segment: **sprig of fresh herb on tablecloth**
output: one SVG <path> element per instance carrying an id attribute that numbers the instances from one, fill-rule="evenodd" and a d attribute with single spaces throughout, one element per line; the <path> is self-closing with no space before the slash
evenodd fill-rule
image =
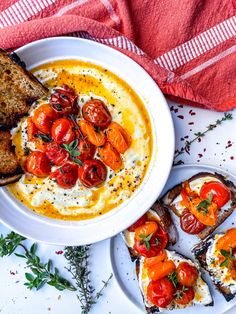
<path id="1" fill-rule="evenodd" d="M 31 270 L 32 273 L 26 273 L 25 276 L 27 280 L 25 284 L 26 287 L 31 290 L 34 288 L 38 290 L 46 284 L 50 285 L 61 291 L 66 289 L 72 291 L 78 290 L 68 281 L 59 274 L 59 270 L 55 267 L 53 270 L 52 263 L 49 259 L 46 263 L 43 263 L 38 255 L 36 255 L 37 247 L 36 243 L 33 244 L 29 250 L 27 248 L 22 242 L 27 239 L 19 235 L 14 232 L 10 232 L 5 238 L 2 234 L 0 237 L 0 257 L 9 256 L 14 253 L 15 255 L 26 260 L 27 267 Z M 14 252 L 19 248 L 23 249 L 23 253 L 16 253 Z"/>
<path id="2" fill-rule="evenodd" d="M 210 131 L 214 130 L 217 126 L 221 125 L 224 121 L 230 120 L 234 119 L 233 118 L 232 114 L 228 113 L 224 113 L 224 116 L 220 119 L 216 120 L 216 122 L 207 126 L 205 131 L 201 132 L 194 133 L 195 137 L 194 138 L 190 140 L 186 140 L 183 147 L 180 148 L 175 151 L 174 160 L 174 165 L 177 165 L 183 163 L 181 160 L 176 161 L 177 158 L 181 155 L 185 153 L 190 154 L 191 145 L 196 141 L 198 140 L 198 141 L 203 137 Z"/>
<path id="3" fill-rule="evenodd" d="M 81 314 L 88 314 L 92 307 L 102 295 L 103 291 L 107 286 L 109 282 L 113 275 L 111 274 L 106 281 L 103 281 L 103 286 L 97 293 L 91 284 L 90 280 L 89 261 L 89 251 L 90 245 L 86 245 L 84 246 L 70 247 L 66 247 L 64 256 L 68 260 L 69 268 L 66 268 L 72 275 L 78 289 L 79 294 L 77 296 L 81 304 L 81 308 L 82 310 Z"/>

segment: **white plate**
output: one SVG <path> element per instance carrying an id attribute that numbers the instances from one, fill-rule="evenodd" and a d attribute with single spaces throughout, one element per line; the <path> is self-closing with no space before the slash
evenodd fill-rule
<path id="1" fill-rule="evenodd" d="M 41 64 L 56 60 L 69 59 L 78 59 L 92 62 L 107 68 L 125 80 L 137 93 L 143 100 L 149 113 L 152 125 L 154 142 L 154 153 L 147 173 L 143 183 L 133 197 L 123 204 L 110 212 L 100 217 L 90 220 L 75 222 L 60 221 L 37 215 L 15 200 L 5 188 L 0 189 L 0 220 L 10 228 L 24 235 L 29 238 L 49 243 L 68 245 L 79 245 L 91 243 L 113 236 L 130 225 L 142 215 L 150 206 L 160 194 L 166 182 L 171 168 L 174 149 L 174 132 L 172 120 L 166 101 L 158 87 L 152 79 L 139 65 L 123 54 L 113 49 L 101 44 L 91 41 L 67 37 L 57 37 L 34 42 L 15 51 L 26 63 L 28 69 L 31 69 Z"/>
<path id="2" fill-rule="evenodd" d="M 121 288 L 125 294 L 137 307 L 140 311 L 144 310 L 142 299 L 135 273 L 134 264 L 131 262 L 128 251 L 121 236 L 119 235 L 111 239 L 110 243 L 111 261 L 114 274 Z M 199 305 L 189 308 L 181 310 L 164 311 L 163 313 L 184 314 L 198 314 L 199 312 L 202 314 L 213 314 L 211 313 L 221 314 L 232 308 L 236 303 L 236 298 L 228 302 L 224 298 L 215 288 L 212 284 L 210 278 L 204 270 L 203 272 L 203 276 L 209 285 L 214 301 L 214 307 L 207 307 Z M 201 165 L 182 165 L 173 168 L 167 183 L 162 193 L 164 193 L 177 184 L 187 179 L 197 173 L 204 171 L 216 172 L 220 173 L 236 184 L 236 177 L 226 172 L 219 168 Z M 176 216 L 172 215 L 179 234 L 179 239 L 176 245 L 173 246 L 173 249 L 193 259 L 193 255 L 191 253 L 191 248 L 200 241 L 196 236 L 186 235 L 179 226 L 179 220 Z M 219 232 L 227 230 L 228 228 L 232 228 L 236 218 L 236 210 L 217 230 Z"/>

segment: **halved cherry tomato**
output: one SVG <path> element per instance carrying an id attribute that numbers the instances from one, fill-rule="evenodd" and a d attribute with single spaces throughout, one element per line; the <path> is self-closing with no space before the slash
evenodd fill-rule
<path id="1" fill-rule="evenodd" d="M 216 249 L 219 250 L 223 249 L 227 251 L 230 251 L 230 249 L 235 249 L 236 247 L 236 228 L 230 228 L 232 229 L 227 230 L 225 234 L 217 240 L 216 245 Z"/>
<path id="2" fill-rule="evenodd" d="M 91 159 L 83 162 L 83 166 L 79 167 L 78 172 L 79 178 L 82 184 L 87 187 L 94 187 L 99 185 L 105 181 L 107 175 L 107 171 L 106 166 L 99 160 L 95 159 Z"/>
<path id="3" fill-rule="evenodd" d="M 53 121 L 57 119 L 57 114 L 55 110 L 48 104 L 44 104 L 42 105 L 34 111 L 32 119 L 34 123 L 38 130 L 46 134 L 50 134 Z"/>
<path id="4" fill-rule="evenodd" d="M 113 170 L 117 170 L 121 168 L 122 166 L 122 160 L 120 155 L 118 151 L 108 142 L 106 142 L 105 145 L 102 146 L 98 148 L 98 152 L 102 161 L 109 167 Z"/>
<path id="5" fill-rule="evenodd" d="M 202 224 L 188 209 L 184 209 L 180 217 L 180 223 L 182 230 L 189 234 L 197 234 L 206 228 L 206 225 Z"/>
<path id="6" fill-rule="evenodd" d="M 82 161 L 88 160 L 93 158 L 96 150 L 96 146 L 91 143 L 85 138 L 80 140 L 79 139 L 78 150 L 80 154 L 77 158 Z"/>
<path id="7" fill-rule="evenodd" d="M 218 215 L 218 206 L 212 201 L 209 205 L 208 203 L 207 208 L 199 208 L 200 205 L 203 200 L 199 196 L 195 194 L 195 192 L 190 189 L 188 181 L 184 183 L 184 188 L 182 189 L 181 194 L 182 199 L 181 204 L 187 208 L 202 224 L 209 226 L 214 226 L 216 223 Z"/>
<path id="8" fill-rule="evenodd" d="M 79 123 L 80 128 L 84 136 L 87 136 L 89 141 L 94 145 L 97 146 L 101 146 L 105 144 L 106 138 L 104 133 L 98 128 L 94 126 L 89 122 L 85 120 L 80 120 Z"/>
<path id="9" fill-rule="evenodd" d="M 115 122 L 112 122 L 109 126 L 107 130 L 107 137 L 110 143 L 115 147 L 118 152 L 123 154 L 130 146 L 132 141 L 130 136 L 127 132 L 122 126 Z"/>
<path id="10" fill-rule="evenodd" d="M 65 162 L 65 161 L 69 159 L 69 153 L 58 144 L 54 142 L 47 144 L 47 149 L 46 154 L 50 162 L 55 165 L 59 166 Z"/>
<path id="11" fill-rule="evenodd" d="M 159 254 L 153 257 L 147 258 L 144 259 L 144 267 L 149 268 L 154 268 L 156 264 L 157 264 L 164 261 L 165 259 L 166 261 L 168 257 L 166 252 L 164 249 L 160 251 Z"/>
<path id="12" fill-rule="evenodd" d="M 156 281 L 151 281 L 148 286 L 147 289 L 147 299 L 153 304 L 157 306 L 162 308 L 166 308 L 172 301 L 174 298 L 175 289 L 173 283 L 170 281 L 165 277 Z"/>
<path id="13" fill-rule="evenodd" d="M 104 102 L 98 99 L 91 99 L 84 104 L 82 108 L 82 112 L 84 119 L 92 123 L 98 127 L 102 128 L 100 129 L 105 129 L 111 122 L 112 117 L 108 109 L 104 103 Z"/>
<path id="14" fill-rule="evenodd" d="M 127 229 L 129 232 L 134 232 L 137 227 L 139 227 L 145 223 L 147 219 L 147 214 L 144 214 L 143 216 L 139 218 L 136 222 Z"/>
<path id="15" fill-rule="evenodd" d="M 189 287 L 193 287 L 196 282 L 198 278 L 199 274 L 197 268 L 194 266 L 193 266 L 186 262 L 182 262 L 178 265 L 177 270 L 177 278 L 179 283 L 184 286 Z"/>
<path id="16" fill-rule="evenodd" d="M 38 132 L 38 130 L 34 123 L 32 119 L 32 117 L 29 117 L 27 120 L 27 129 L 28 141 L 33 141 L 35 138 L 35 136 Z"/>
<path id="17" fill-rule="evenodd" d="M 180 305 L 186 305 L 188 304 L 194 299 L 195 295 L 194 289 L 191 287 L 178 286 L 178 288 L 176 292 L 175 302 Z"/>
<path id="18" fill-rule="evenodd" d="M 215 202 L 219 208 L 223 207 L 230 199 L 230 191 L 227 186 L 226 187 L 223 183 L 216 181 L 211 181 L 203 184 L 202 188 L 201 186 L 200 194 L 201 198 L 206 199 L 208 198 L 210 193 L 214 194 L 213 195 L 213 202 Z"/>
<path id="19" fill-rule="evenodd" d="M 64 84 L 61 88 L 57 88 L 53 94 L 51 95 L 50 102 L 55 110 L 60 114 L 66 115 L 69 114 L 78 114 L 79 108 L 77 104 L 77 97 L 74 90 Z"/>
<path id="20" fill-rule="evenodd" d="M 158 223 L 153 221 L 147 221 L 144 225 L 135 229 L 135 241 L 134 248 L 138 254 L 139 254 L 145 257 L 152 257 L 160 254 L 160 253 L 166 246 L 168 242 L 168 235 Z M 151 237 L 149 241 L 147 241 L 147 237 Z"/>
<path id="21" fill-rule="evenodd" d="M 68 162 L 63 165 L 50 174 L 50 178 L 55 180 L 59 186 L 65 189 L 70 188 L 71 188 L 75 185 L 78 178 L 78 166 L 75 164 L 70 163 Z"/>
<path id="22" fill-rule="evenodd" d="M 157 263 L 148 267 L 147 268 L 148 277 L 152 280 L 157 280 L 163 278 L 167 276 L 175 271 L 176 267 L 173 261 L 171 260 L 165 260 Z"/>
<path id="23" fill-rule="evenodd" d="M 45 153 L 38 151 L 32 151 L 27 157 L 25 166 L 27 171 L 32 174 L 39 177 L 45 177 L 49 175 L 51 170 L 51 166 L 47 157 Z"/>
<path id="24" fill-rule="evenodd" d="M 54 139 L 56 143 L 60 144 L 64 143 L 66 144 L 70 144 L 75 138 L 75 133 L 73 129 L 73 125 L 72 121 L 66 118 L 60 118 L 53 123 L 51 131 L 52 138 Z"/>

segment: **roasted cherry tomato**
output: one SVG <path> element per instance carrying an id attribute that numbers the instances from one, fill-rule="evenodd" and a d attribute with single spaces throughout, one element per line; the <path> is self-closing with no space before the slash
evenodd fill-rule
<path id="1" fill-rule="evenodd" d="M 78 150 L 80 154 L 77 158 L 82 161 L 88 160 L 93 158 L 96 150 L 96 146 L 95 146 L 91 143 L 85 138 L 80 140 L 79 139 Z"/>
<path id="2" fill-rule="evenodd" d="M 182 230 L 189 234 L 197 234 L 206 228 L 206 225 L 205 225 L 198 220 L 188 209 L 184 209 L 180 217 L 180 223 Z"/>
<path id="3" fill-rule="evenodd" d="M 131 232 L 135 232 L 135 230 L 138 226 L 139 227 L 145 223 L 147 219 L 147 214 L 144 214 L 143 216 L 138 219 L 135 223 L 128 228 L 128 231 Z"/>
<path id="4" fill-rule="evenodd" d="M 150 264 L 147 268 L 148 277 L 152 280 L 157 280 L 165 277 L 169 275 L 175 271 L 176 267 L 173 261 L 171 260 L 164 260 L 151 265 Z"/>
<path id="5" fill-rule="evenodd" d="M 203 184 L 202 188 L 201 186 L 200 194 L 201 198 L 206 199 L 208 198 L 210 193 L 214 194 L 213 195 L 213 202 L 215 202 L 219 208 L 223 207 L 230 199 L 230 191 L 227 186 L 226 187 L 223 183 L 216 181 L 211 181 Z"/>
<path id="6" fill-rule="evenodd" d="M 51 170 L 51 166 L 47 157 L 46 154 L 40 151 L 32 151 L 27 157 L 25 166 L 27 171 L 32 174 L 39 177 L 45 177 L 49 175 Z"/>
<path id="7" fill-rule="evenodd" d="M 95 159 L 91 159 L 83 162 L 83 166 L 79 167 L 78 172 L 79 178 L 82 184 L 87 187 L 94 187 L 99 185 L 105 181 L 107 175 L 107 171 L 106 166 L 99 160 Z"/>
<path id="8" fill-rule="evenodd" d="M 59 186 L 65 189 L 70 188 L 71 188 L 75 185 L 78 178 L 78 166 L 75 164 L 74 164 L 67 162 L 59 168 L 50 174 L 50 178 L 55 180 Z"/>
<path id="9" fill-rule="evenodd" d="M 46 154 L 48 158 L 51 163 L 58 166 L 62 165 L 65 161 L 69 159 L 69 153 L 58 144 L 54 142 L 47 144 L 47 149 Z"/>
<path id="10" fill-rule="evenodd" d="M 217 240 L 216 245 L 216 249 L 219 250 L 223 249 L 227 251 L 230 251 L 230 249 L 235 249 L 236 247 L 236 228 L 230 228 L 232 229 L 227 230 L 225 234 Z"/>
<path id="11" fill-rule="evenodd" d="M 186 305 L 188 304 L 194 299 L 195 295 L 194 289 L 191 287 L 178 286 L 177 290 L 175 294 L 175 302 L 180 305 Z"/>
<path id="12" fill-rule="evenodd" d="M 98 148 L 98 152 L 102 161 L 109 167 L 113 170 L 117 170 L 121 168 L 122 166 L 122 160 L 120 155 L 118 151 L 108 142 L 106 142 L 105 145 L 102 146 Z"/>
<path id="13" fill-rule="evenodd" d="M 50 134 L 53 121 L 57 119 L 57 114 L 55 110 L 48 104 L 44 104 L 42 105 L 34 111 L 33 116 L 32 118 L 33 122 L 38 130 L 46 134 Z"/>
<path id="14" fill-rule="evenodd" d="M 66 118 L 60 118 L 53 123 L 51 131 L 52 138 L 59 144 L 64 144 L 62 143 L 69 144 L 75 139 L 75 133 L 73 129 L 73 125 L 72 121 Z"/>
<path id="15" fill-rule="evenodd" d="M 80 128 L 84 136 L 87 136 L 89 141 L 94 145 L 97 146 L 101 146 L 105 144 L 106 138 L 104 133 L 100 129 L 89 122 L 85 120 L 80 120 L 79 123 Z"/>
<path id="16" fill-rule="evenodd" d="M 105 104 L 101 100 L 97 99 L 91 99 L 84 104 L 82 108 L 82 112 L 84 119 L 92 123 L 96 126 L 102 128 L 100 129 L 105 129 L 111 122 L 112 117 L 108 109 Z"/>
<path id="17" fill-rule="evenodd" d="M 166 308 L 172 301 L 174 298 L 175 289 L 173 283 L 170 281 L 165 277 L 156 281 L 151 281 L 148 286 L 147 289 L 147 299 L 153 304 L 157 306 L 162 308 Z"/>
<path id="18" fill-rule="evenodd" d="M 53 94 L 51 95 L 50 102 L 55 110 L 60 114 L 66 115 L 69 114 L 78 114 L 79 108 L 77 104 L 77 99 L 79 98 L 75 95 L 75 91 L 67 86 L 68 85 L 64 85 L 60 88 L 57 88 Z"/>
<path id="19" fill-rule="evenodd" d="M 180 284 L 187 287 L 192 287 L 196 283 L 199 274 L 197 268 L 194 266 L 193 266 L 186 262 L 182 262 L 178 265 L 177 270 L 177 277 L 179 284 Z"/>
<path id="20" fill-rule="evenodd" d="M 160 253 L 166 246 L 168 242 L 168 235 L 158 223 L 153 221 L 147 221 L 144 225 L 139 227 L 135 229 L 135 240 L 134 249 L 141 255 L 145 257 L 152 257 L 160 254 Z"/>
<path id="21" fill-rule="evenodd" d="M 107 130 L 107 137 L 109 142 L 115 147 L 118 152 L 123 154 L 130 146 L 132 141 L 130 136 L 127 132 L 122 126 L 115 122 L 112 122 L 109 126 Z"/>

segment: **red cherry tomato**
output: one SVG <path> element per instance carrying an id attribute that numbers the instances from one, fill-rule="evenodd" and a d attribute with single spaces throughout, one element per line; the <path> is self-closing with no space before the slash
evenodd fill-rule
<path id="1" fill-rule="evenodd" d="M 55 179 L 55 180 L 59 186 L 65 189 L 70 188 L 71 188 L 75 185 L 78 178 L 78 167 L 76 164 L 68 163 L 70 162 L 66 163 L 59 168 L 53 172 L 51 173 L 50 178 Z"/>
<path id="2" fill-rule="evenodd" d="M 128 228 L 128 231 L 131 232 L 135 232 L 135 230 L 136 228 L 141 226 L 146 222 L 147 218 L 147 214 L 144 214 L 143 216 L 138 219 L 135 223 Z"/>
<path id="3" fill-rule="evenodd" d="M 104 102 L 98 99 L 91 99 L 84 104 L 82 108 L 82 112 L 84 119 L 92 123 L 96 126 L 101 128 L 104 129 L 111 123 L 112 118 L 110 113 Z"/>
<path id="4" fill-rule="evenodd" d="M 194 286 L 198 278 L 199 274 L 197 268 L 194 266 L 193 266 L 186 262 L 181 262 L 178 266 L 176 271 L 177 273 L 177 277 L 179 284 L 184 285 L 182 286 L 190 287 Z"/>
<path id="5" fill-rule="evenodd" d="M 75 95 L 75 91 L 67 86 L 68 85 L 64 85 L 60 88 L 57 88 L 53 94 L 51 95 L 50 102 L 55 110 L 60 114 L 64 115 L 71 114 L 78 114 L 79 108 L 77 104 L 77 98 L 79 98 Z"/>
<path id="6" fill-rule="evenodd" d="M 198 220 L 188 209 L 184 209 L 180 217 L 180 223 L 182 230 L 189 234 L 197 234 L 206 228 L 206 225 L 205 225 Z"/>
<path id="7" fill-rule="evenodd" d="M 54 142 L 47 144 L 47 149 L 46 154 L 50 162 L 55 165 L 59 166 L 65 162 L 65 161 L 69 159 L 69 153 L 58 144 Z"/>
<path id="8" fill-rule="evenodd" d="M 156 222 L 151 221 L 151 222 L 146 221 L 144 225 L 135 229 L 135 241 L 134 248 L 138 254 L 139 254 L 145 257 L 153 257 L 159 254 L 166 246 L 168 242 L 168 236 L 167 234 L 161 226 L 161 225 Z M 157 227 L 157 230 L 153 231 L 150 229 L 152 223 L 155 223 Z M 147 240 L 147 238 L 147 237 L 152 234 L 152 235 L 149 241 L 148 240 L 149 246 L 143 237 L 144 235 Z"/>
<path id="9" fill-rule="evenodd" d="M 57 119 L 57 114 L 55 110 L 48 104 L 44 104 L 42 105 L 34 111 L 32 119 L 34 124 L 35 125 L 37 129 L 46 134 L 50 134 L 52 124 L 55 119 Z"/>
<path id="10" fill-rule="evenodd" d="M 99 160 L 95 159 L 91 159 L 83 162 L 83 166 L 79 167 L 78 173 L 79 177 L 80 180 L 83 185 L 90 188 L 90 187 L 94 187 L 99 185 L 106 180 L 107 172 L 106 166 Z"/>
<path id="11" fill-rule="evenodd" d="M 40 151 L 33 151 L 35 152 L 31 152 L 27 157 L 25 166 L 27 171 L 32 174 L 39 177 L 45 177 L 49 175 L 51 170 L 51 166 L 47 157 L 46 154 Z"/>
<path id="12" fill-rule="evenodd" d="M 162 308 L 166 308 L 172 301 L 174 298 L 175 289 L 173 283 L 170 281 L 165 277 L 156 281 L 151 281 L 148 286 L 147 289 L 147 297 L 150 302 L 155 305 Z"/>
<path id="13" fill-rule="evenodd" d="M 80 154 L 77 158 L 82 161 L 88 160 L 93 158 L 96 150 L 96 146 L 95 146 L 86 139 L 85 138 L 80 140 L 79 139 L 78 150 Z"/>
<path id="14" fill-rule="evenodd" d="M 213 195 L 213 202 L 215 202 L 219 208 L 223 207 L 230 199 L 230 191 L 227 186 L 226 187 L 223 183 L 216 181 L 211 181 L 203 184 L 202 188 L 201 186 L 200 194 L 201 198 L 206 199 L 208 198 L 210 193 L 214 194 Z"/>
<path id="15" fill-rule="evenodd" d="M 66 144 L 70 144 L 75 138 L 75 133 L 73 129 L 73 125 L 72 121 L 66 118 L 60 118 L 53 123 L 51 131 L 52 138 L 59 144 L 65 143 Z"/>
<path id="16" fill-rule="evenodd" d="M 186 305 L 188 304 L 194 299 L 195 295 L 194 289 L 191 287 L 189 287 L 179 286 L 175 295 L 176 295 L 175 300 L 176 303 L 182 305 Z"/>

